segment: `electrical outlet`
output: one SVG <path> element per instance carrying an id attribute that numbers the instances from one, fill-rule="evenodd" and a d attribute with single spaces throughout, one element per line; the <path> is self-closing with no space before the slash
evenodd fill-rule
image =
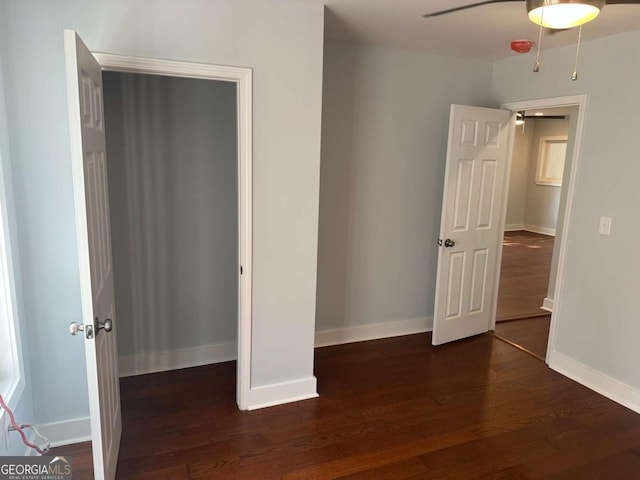
<path id="1" fill-rule="evenodd" d="M 599 234 L 604 235 L 610 235 L 611 233 L 611 225 L 612 221 L 611 217 L 600 217 L 598 232 Z"/>

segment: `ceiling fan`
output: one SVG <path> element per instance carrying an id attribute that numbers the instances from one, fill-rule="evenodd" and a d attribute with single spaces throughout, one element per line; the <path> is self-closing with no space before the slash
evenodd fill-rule
<path id="1" fill-rule="evenodd" d="M 487 0 L 425 14 L 424 18 L 434 17 L 495 3 L 525 2 L 529 18 L 535 24 L 552 29 L 565 29 L 579 26 L 596 18 L 605 5 L 624 4 L 633 4 L 640 5 L 640 0 L 516 0 Z"/>

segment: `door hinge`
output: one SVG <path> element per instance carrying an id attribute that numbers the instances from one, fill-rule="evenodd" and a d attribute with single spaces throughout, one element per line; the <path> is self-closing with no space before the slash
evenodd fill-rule
<path id="1" fill-rule="evenodd" d="M 240 273 L 242 276 L 243 272 L 243 266 L 240 266 Z"/>

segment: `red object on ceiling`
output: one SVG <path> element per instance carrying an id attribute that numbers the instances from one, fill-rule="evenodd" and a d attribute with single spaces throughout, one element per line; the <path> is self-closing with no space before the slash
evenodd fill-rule
<path id="1" fill-rule="evenodd" d="M 512 50 L 518 53 L 527 53 L 531 50 L 533 43 L 529 40 L 524 39 L 521 39 L 517 40 L 513 40 L 510 45 Z"/>

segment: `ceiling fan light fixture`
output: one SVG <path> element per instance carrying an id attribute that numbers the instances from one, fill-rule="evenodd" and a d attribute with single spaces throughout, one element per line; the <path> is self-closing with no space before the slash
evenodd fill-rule
<path id="1" fill-rule="evenodd" d="M 555 29 L 562 29 L 575 27 L 591 21 L 596 18 L 605 4 L 605 0 L 526 0 L 526 4 L 529 18 L 535 24 L 548 28 Z"/>

